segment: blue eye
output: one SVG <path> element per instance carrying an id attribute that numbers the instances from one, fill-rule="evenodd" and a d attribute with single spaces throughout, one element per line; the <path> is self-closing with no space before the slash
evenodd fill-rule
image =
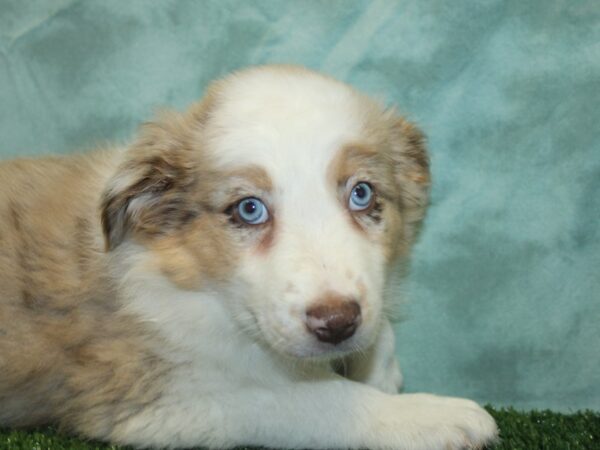
<path id="1" fill-rule="evenodd" d="M 350 210 L 355 211 L 361 211 L 366 209 L 372 204 L 373 198 L 373 189 L 368 183 L 364 182 L 358 182 L 353 188 L 351 192 L 350 197 L 348 201 L 348 206 Z"/>
<path id="2" fill-rule="evenodd" d="M 267 207 L 259 198 L 249 197 L 241 200 L 236 207 L 237 215 L 243 222 L 251 225 L 255 225 L 265 223 L 269 218 L 269 213 Z"/>

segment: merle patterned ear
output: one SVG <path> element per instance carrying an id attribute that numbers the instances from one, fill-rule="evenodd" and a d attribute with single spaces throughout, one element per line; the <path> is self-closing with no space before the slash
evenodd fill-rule
<path id="1" fill-rule="evenodd" d="M 109 184 L 102 199 L 101 210 L 102 226 L 106 241 L 106 248 L 111 250 L 117 247 L 124 239 L 128 233 L 138 228 L 140 220 L 145 219 L 149 211 L 159 204 L 162 196 L 171 190 L 174 184 L 173 177 L 168 166 L 164 160 L 156 158 L 148 161 L 132 162 L 121 168 Z"/>
<path id="2" fill-rule="evenodd" d="M 177 124 L 166 122 L 158 122 L 145 125 L 138 139 L 127 151 L 125 161 L 109 181 L 101 200 L 101 220 L 107 251 L 116 248 L 129 235 L 138 234 L 146 238 L 167 233 L 194 219 L 199 213 L 190 195 L 195 181 L 193 166 L 190 162 L 189 146 Z"/>
<path id="3" fill-rule="evenodd" d="M 394 174 L 400 194 L 401 207 L 405 224 L 405 236 L 409 243 L 413 241 L 424 217 L 429 200 L 430 174 L 429 158 L 427 153 L 424 134 L 413 124 L 401 118 L 396 118 L 392 127 L 391 145 L 392 149 L 391 156 L 394 166 Z"/>

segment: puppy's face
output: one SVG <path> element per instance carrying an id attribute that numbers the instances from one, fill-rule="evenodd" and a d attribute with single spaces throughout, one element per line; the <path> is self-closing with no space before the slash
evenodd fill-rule
<path id="1" fill-rule="evenodd" d="M 128 237 L 139 240 L 152 254 L 161 273 L 183 288 L 203 290 L 208 284 L 225 293 L 224 300 L 241 326 L 281 353 L 297 357 L 331 357 L 368 346 L 376 335 L 382 315 L 382 293 L 388 267 L 394 259 L 408 249 L 427 201 L 428 167 L 421 135 L 414 127 L 345 85 L 306 70 L 279 67 L 253 69 L 228 78 L 214 85 L 204 103 L 183 117 L 174 117 L 146 131 L 124 166 L 112 182 L 105 197 L 103 217 L 109 248 Z"/>

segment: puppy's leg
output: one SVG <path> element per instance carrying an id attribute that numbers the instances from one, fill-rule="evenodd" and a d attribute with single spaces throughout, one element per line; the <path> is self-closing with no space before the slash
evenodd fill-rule
<path id="1" fill-rule="evenodd" d="M 394 394 L 398 392 L 402 386 L 402 376 L 397 358 L 395 354 L 395 338 L 391 324 L 388 319 L 384 319 L 384 322 L 380 334 L 372 347 L 365 351 L 349 357 L 343 362 L 346 370 L 345 376 L 352 380 L 367 384 L 387 393 Z"/>
<path id="2" fill-rule="evenodd" d="M 487 412 L 471 401 L 423 394 L 389 395 L 368 386 L 338 377 L 319 381 L 288 383 L 279 382 L 269 386 L 232 386 L 222 391 L 214 391 L 202 397 L 195 397 L 191 391 L 185 396 L 163 397 L 160 404 L 146 410 L 121 424 L 111 438 L 123 443 L 145 446 L 189 447 L 199 445 L 211 448 L 229 448 L 240 445 L 266 446 L 272 448 L 313 448 L 421 450 L 478 448 L 495 439 L 497 432 L 496 425 Z"/>

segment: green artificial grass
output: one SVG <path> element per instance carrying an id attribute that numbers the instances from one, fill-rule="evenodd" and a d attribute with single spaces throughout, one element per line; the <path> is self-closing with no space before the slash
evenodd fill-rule
<path id="1" fill-rule="evenodd" d="M 561 414 L 549 411 L 518 412 L 512 409 L 495 409 L 487 407 L 488 411 L 494 416 L 501 430 L 501 442 L 492 450 L 600 450 L 600 413 L 588 411 L 569 414 Z M 125 450 L 125 448 L 96 442 L 85 441 L 72 437 L 58 434 L 53 428 L 31 431 L 9 430 L 0 430 L 0 450 Z M 248 448 L 241 448 L 237 450 L 251 450 Z"/>

